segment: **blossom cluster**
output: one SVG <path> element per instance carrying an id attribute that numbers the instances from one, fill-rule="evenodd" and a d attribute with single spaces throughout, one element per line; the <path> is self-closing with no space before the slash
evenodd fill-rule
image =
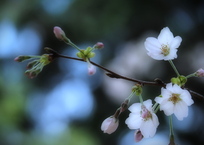
<path id="1" fill-rule="evenodd" d="M 161 31 L 158 38 L 148 37 L 144 43 L 146 49 L 149 56 L 156 60 L 162 60 L 169 61 L 176 73 L 177 77 L 172 78 L 170 83 L 165 84 L 161 89 L 161 93 L 154 99 L 155 103 L 154 106 L 152 100 L 150 99 L 143 101 L 141 91 L 138 94 L 138 91 L 134 92 L 136 96 L 139 96 L 140 102 L 132 104 L 128 109 L 130 112 L 129 116 L 125 122 L 129 129 L 135 130 L 135 141 L 138 142 L 144 138 L 148 138 L 154 136 L 159 125 L 159 120 L 156 114 L 158 110 L 163 111 L 166 116 L 170 116 L 174 114 L 178 120 L 182 120 L 188 116 L 188 107 L 192 105 L 194 102 L 191 95 L 188 90 L 185 89 L 184 86 L 187 81 L 187 78 L 194 76 L 203 77 L 204 71 L 203 69 L 200 69 L 194 73 L 185 77 L 179 74 L 177 70 L 172 61 L 173 59 L 177 58 L 177 52 L 182 40 L 183 39 L 179 36 L 174 37 L 172 33 L 168 27 L 164 27 Z M 113 133 L 117 128 L 119 123 L 118 118 L 114 118 L 113 116 L 103 121 L 101 128 L 105 133 Z"/>
<path id="2" fill-rule="evenodd" d="M 119 125 L 119 117 L 127 108 L 130 112 L 129 117 L 125 121 L 129 129 L 136 130 L 134 135 L 136 143 L 144 138 L 148 138 L 154 136 L 159 126 L 159 119 L 157 115 L 158 110 L 163 111 L 165 115 L 171 117 L 173 114 L 178 120 L 182 120 L 188 116 L 188 109 L 194 102 L 191 95 L 189 91 L 184 87 L 187 81 L 191 77 L 204 77 L 204 71 L 202 68 L 193 73 L 186 76 L 180 75 L 172 60 L 177 58 L 177 51 L 183 39 L 179 36 L 175 37 L 168 27 L 164 27 L 161 31 L 157 38 L 149 37 L 145 40 L 144 45 L 146 49 L 149 56 L 156 60 L 160 60 L 169 61 L 169 62 L 176 74 L 176 77 L 172 77 L 169 83 L 164 83 L 159 80 L 155 81 L 156 85 L 161 86 L 161 93 L 156 96 L 154 100 L 148 99 L 143 101 L 142 93 L 142 89 L 145 83 L 141 81 L 136 81 L 137 83 L 132 88 L 132 92 L 130 94 L 116 111 L 114 114 L 107 118 L 103 121 L 101 126 L 101 130 L 105 133 L 111 134 L 116 131 Z M 88 66 L 88 74 L 93 76 L 96 72 L 96 66 L 106 71 L 108 76 L 114 78 L 119 78 L 123 76 L 117 74 L 117 73 L 111 71 L 104 67 L 92 62 L 91 58 L 95 57 L 95 53 L 94 50 L 103 48 L 104 44 L 100 42 L 97 43 L 91 47 L 90 46 L 84 49 L 81 49 L 74 44 L 66 35 L 64 31 L 59 27 L 55 26 L 53 30 L 56 38 L 75 48 L 78 52 L 76 54 L 77 58 L 75 58 L 59 54 L 50 48 L 45 48 L 48 54 L 44 54 L 40 56 L 17 56 L 14 60 L 18 62 L 22 62 L 26 60 L 33 60 L 28 63 L 25 73 L 29 78 L 33 78 L 37 76 L 42 70 L 46 65 L 50 64 L 55 58 L 59 57 L 83 61 L 87 62 Z M 133 104 L 129 106 L 129 103 L 133 96 L 138 96 L 140 101 Z M 172 144 L 173 132 L 172 134 L 173 127 L 170 121 L 170 137 L 171 135 L 170 141 Z"/>

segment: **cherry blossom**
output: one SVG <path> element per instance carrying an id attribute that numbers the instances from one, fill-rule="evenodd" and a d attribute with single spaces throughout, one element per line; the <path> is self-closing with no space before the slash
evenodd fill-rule
<path id="1" fill-rule="evenodd" d="M 155 101 L 160 104 L 160 110 L 163 110 L 165 114 L 165 115 L 169 116 L 173 114 L 177 117 L 178 120 L 183 120 L 183 118 L 188 116 L 188 106 L 192 105 L 194 102 L 190 94 L 187 90 L 182 89 L 181 87 L 176 84 L 174 84 L 170 83 L 166 85 L 166 88 L 162 88 L 161 91 L 161 96 L 155 98 Z"/>
<path id="2" fill-rule="evenodd" d="M 146 49 L 147 49 L 148 53 L 147 54 L 154 59 L 159 60 L 171 60 L 177 58 L 177 48 L 179 47 L 182 40 L 183 39 L 179 36 L 174 37 L 172 33 L 168 27 L 166 27 L 162 29 L 158 37 L 159 38 L 149 37 L 147 38 L 144 44 Z"/>
<path id="3" fill-rule="evenodd" d="M 152 101 L 149 99 L 145 101 L 144 100 L 143 104 L 139 103 L 135 103 L 130 106 L 129 109 L 131 112 L 129 116 L 126 120 L 125 122 L 130 129 L 140 130 L 141 131 L 141 135 L 145 138 L 152 137 L 155 135 L 157 127 L 158 127 L 159 123 L 158 119 L 155 113 L 153 112 L 152 107 Z"/>

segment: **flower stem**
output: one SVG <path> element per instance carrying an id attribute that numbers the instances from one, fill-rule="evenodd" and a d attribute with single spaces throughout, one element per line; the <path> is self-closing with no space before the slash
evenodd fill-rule
<path id="1" fill-rule="evenodd" d="M 186 75 L 186 78 L 195 77 L 195 73 L 191 73 L 193 74 L 189 74 L 187 77 Z"/>
<path id="2" fill-rule="evenodd" d="M 64 42 L 67 44 L 75 48 L 79 51 L 81 51 L 81 49 L 77 46 L 69 39 L 68 40 L 67 38 L 68 42 Z"/>
<path id="3" fill-rule="evenodd" d="M 170 134 L 170 139 L 169 137 L 170 141 L 170 144 L 168 145 L 175 145 L 174 140 L 174 136 L 173 127 L 172 116 L 173 115 L 169 116 L 169 120 Z"/>
<path id="4" fill-rule="evenodd" d="M 135 93 L 133 90 L 132 93 L 128 96 L 127 100 L 128 98 L 129 102 L 134 95 Z"/>
<path id="5" fill-rule="evenodd" d="M 172 119 L 172 115 L 170 116 L 169 117 L 169 122 L 170 134 L 170 138 L 174 136 L 173 125 Z"/>
<path id="6" fill-rule="evenodd" d="M 160 107 L 159 103 L 155 103 L 152 108 L 152 111 L 153 109 L 154 113 L 158 113 L 156 112 L 158 111 Z"/>
<path id="7" fill-rule="evenodd" d="M 177 75 L 177 76 L 181 76 L 180 75 L 174 64 L 172 60 L 169 60 L 169 62 L 172 67 Z"/>
<path id="8" fill-rule="evenodd" d="M 143 100 L 142 95 L 139 95 L 139 99 L 141 104 L 143 105 Z"/>

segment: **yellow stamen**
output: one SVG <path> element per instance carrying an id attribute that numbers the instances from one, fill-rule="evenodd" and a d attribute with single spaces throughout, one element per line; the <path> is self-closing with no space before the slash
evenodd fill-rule
<path id="1" fill-rule="evenodd" d="M 170 52 L 170 47 L 169 49 L 168 45 L 166 45 L 162 44 L 161 48 L 162 52 L 161 53 L 165 56 L 167 56 Z"/>
<path id="2" fill-rule="evenodd" d="M 168 101 L 172 101 L 173 103 L 174 104 L 175 104 L 180 101 L 181 101 L 180 94 L 172 94 L 170 98 L 169 97 Z"/>

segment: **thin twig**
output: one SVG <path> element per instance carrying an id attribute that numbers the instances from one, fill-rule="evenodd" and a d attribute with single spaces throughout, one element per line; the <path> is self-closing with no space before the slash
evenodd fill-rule
<path id="1" fill-rule="evenodd" d="M 164 86 L 166 85 L 161 83 L 155 82 L 145 81 L 131 78 L 127 77 L 124 76 L 116 73 L 96 63 L 92 61 L 89 62 L 96 66 L 102 69 L 107 72 L 106 75 L 112 78 L 122 79 L 137 83 L 144 85 L 148 85 L 159 86 Z M 70 59 L 81 61 L 85 61 L 82 59 L 81 59 L 73 57 L 63 55 L 59 54 L 58 53 L 58 57 Z"/>
<path id="2" fill-rule="evenodd" d="M 127 77 L 124 76 L 114 72 L 96 63 L 92 61 L 89 62 L 96 66 L 107 72 L 106 75 L 112 78 L 122 79 L 133 82 L 138 83 L 142 85 L 157 86 L 165 87 L 166 85 L 167 84 L 163 82 L 163 81 L 159 79 L 155 79 L 153 83 L 153 81 L 145 81 L 137 79 L 135 79 Z M 57 53 L 57 52 L 50 48 L 45 48 L 47 52 L 52 54 L 55 57 L 59 57 L 69 59 L 78 60 L 76 61 L 81 61 L 85 62 L 85 60 L 78 58 L 68 56 Z M 198 97 L 204 100 L 204 96 L 200 94 L 189 89 L 185 88 L 186 89 L 190 92 L 191 95 Z"/>

